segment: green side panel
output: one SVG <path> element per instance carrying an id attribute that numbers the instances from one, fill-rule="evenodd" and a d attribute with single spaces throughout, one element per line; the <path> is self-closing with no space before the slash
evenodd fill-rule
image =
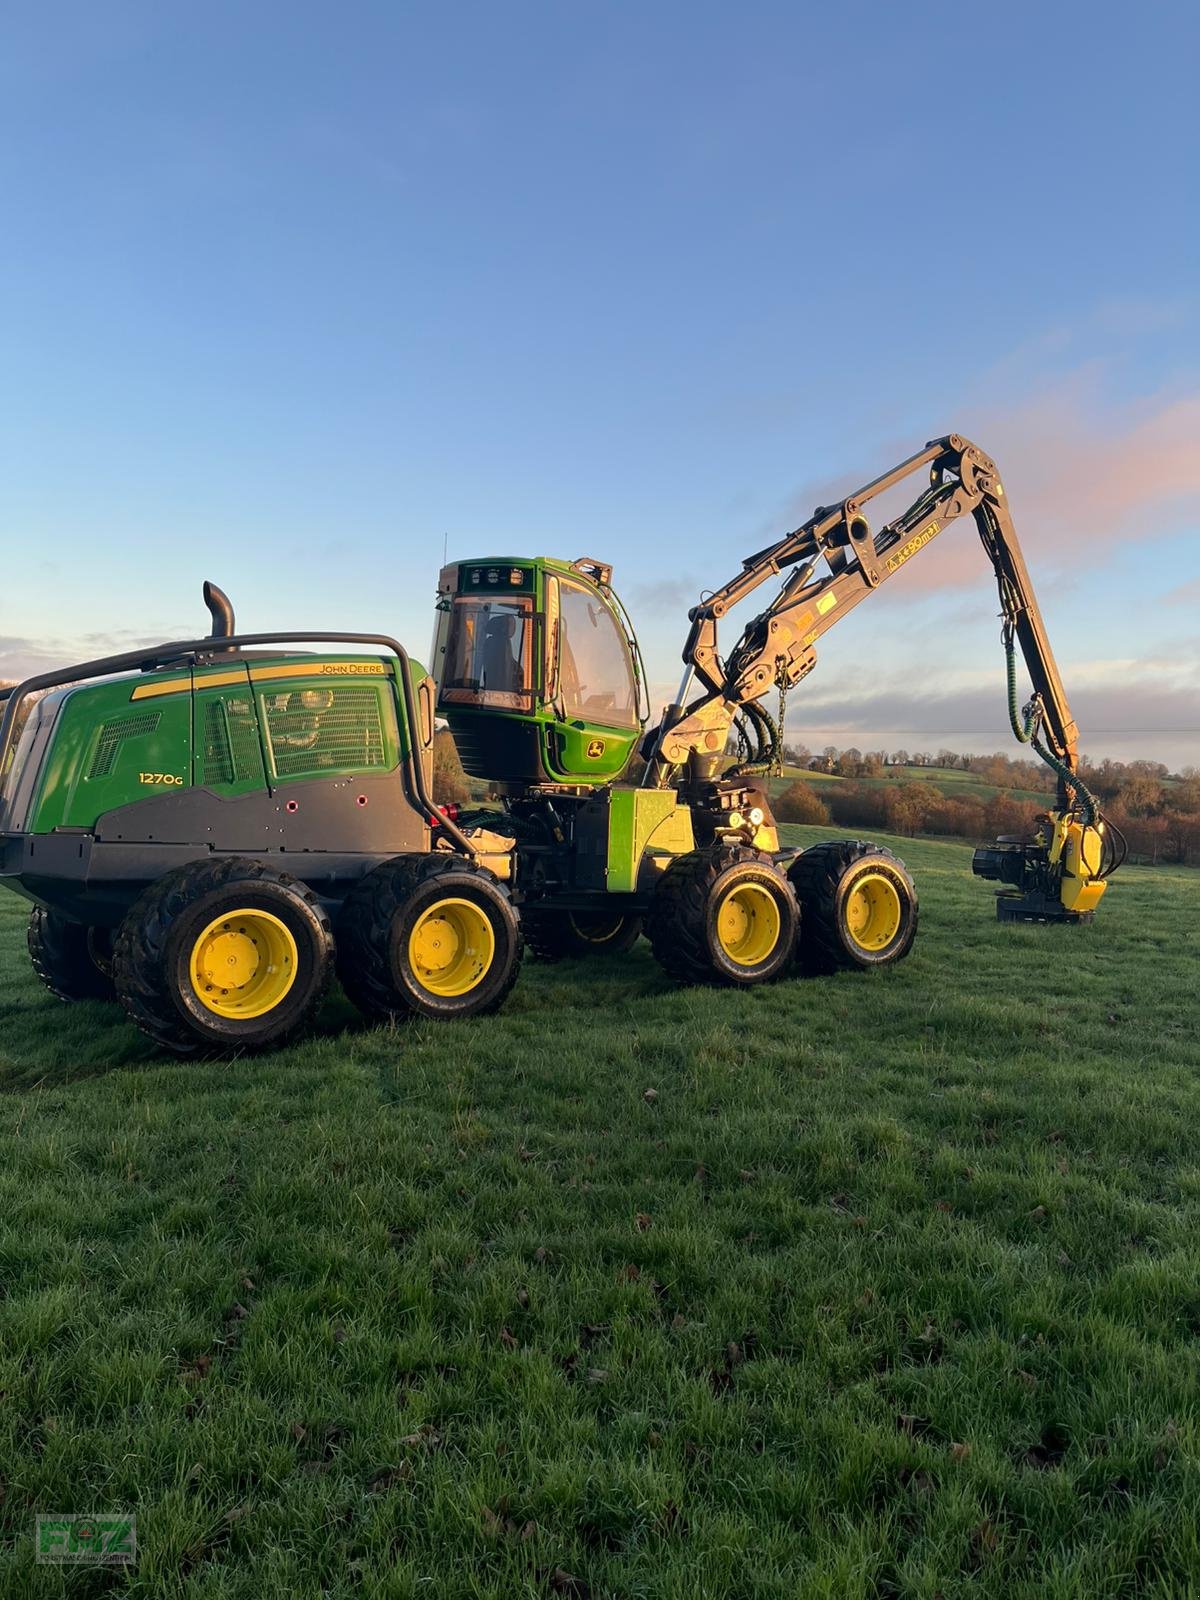
<path id="1" fill-rule="evenodd" d="M 44 767 L 30 823 L 30 832 L 45 833 L 60 827 L 90 827 L 101 814 L 167 789 L 191 784 L 191 695 L 186 693 L 137 702 L 130 701 L 130 680 L 124 679 L 74 689 L 64 700 Z"/>
<path id="2" fill-rule="evenodd" d="M 397 760 L 406 757 L 415 743 L 418 751 L 425 745 L 431 754 L 435 725 L 435 689 L 427 669 L 415 659 L 409 657 L 409 673 L 413 702 L 424 725 L 412 731 L 408 726 L 402 692 L 402 681 L 399 663 L 393 657 L 391 669 L 393 713 L 392 718 L 396 726 Z M 424 683 L 429 685 L 426 696 L 421 696 Z"/>
<path id="3" fill-rule="evenodd" d="M 680 804 L 674 790 L 619 787 L 611 790 L 606 887 L 608 892 L 627 893 L 636 891 L 640 867 L 645 853 L 684 854 L 695 846 L 688 807 Z"/>
<path id="4" fill-rule="evenodd" d="M 403 712 L 403 703 L 400 693 L 401 686 L 399 664 L 393 659 L 391 676 L 394 684 L 393 696 L 399 707 L 399 747 L 402 754 L 407 754 L 410 742 Z M 421 699 L 420 690 L 423 683 L 431 682 L 427 669 L 418 661 L 409 657 L 410 678 L 414 701 L 419 709 Z M 418 730 L 417 744 L 421 744 L 421 734 Z M 432 717 L 433 700 L 430 699 L 430 709 Z"/>
<path id="5" fill-rule="evenodd" d="M 66 692 L 40 779 L 29 826 L 32 833 L 46 833 L 58 828 L 91 828 L 104 813 L 177 787 L 204 786 L 226 797 L 254 791 L 269 782 L 393 770 L 409 749 L 410 735 L 401 705 L 398 679 L 386 659 L 321 655 L 312 672 L 296 673 L 297 658 L 255 657 L 250 663 L 215 662 L 192 672 L 180 667 L 88 685 Z M 416 705 L 424 704 L 419 687 L 428 675 L 418 662 L 409 662 Z M 295 675 L 251 683 L 275 664 Z"/>
<path id="6" fill-rule="evenodd" d="M 640 728 L 619 729 L 578 721 L 563 724 L 546 715 L 543 722 L 547 768 L 564 781 L 601 784 L 615 780 L 624 772 L 641 733 Z"/>

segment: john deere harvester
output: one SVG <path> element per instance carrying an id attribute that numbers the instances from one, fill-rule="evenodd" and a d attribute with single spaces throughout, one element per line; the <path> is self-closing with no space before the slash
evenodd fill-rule
<path id="1" fill-rule="evenodd" d="M 855 840 L 781 849 L 763 780 L 779 759 L 782 723 L 762 703 L 773 690 L 783 696 L 812 670 L 818 638 L 961 515 L 972 515 L 999 582 L 1013 728 L 1056 772 L 1057 796 L 1034 840 L 1004 840 L 975 854 L 974 871 L 1001 883 L 999 915 L 1036 920 L 1088 920 L 1117 861 L 1116 840 L 1077 773 L 1077 737 L 993 463 L 965 440 L 950 435 L 746 560 L 737 576 L 692 610 L 680 693 L 650 730 L 637 642 L 604 562 L 504 556 L 454 562 L 440 576 L 432 679 L 391 637 L 359 634 L 236 634 L 228 600 L 207 584 L 211 635 L 92 662 L 28 680 L 9 693 L 0 730 L 0 880 L 33 902 L 28 943 L 39 976 L 64 1000 L 116 995 L 144 1031 L 179 1054 L 277 1045 L 313 1017 L 335 964 L 346 993 L 369 1017 L 465 1017 L 497 1008 L 515 981 L 524 941 L 541 957 L 628 948 L 645 930 L 656 958 L 674 979 L 748 986 L 784 976 L 891 965 L 910 951 L 917 928 L 917 895 L 904 865 L 886 849 Z M 496 802 L 469 815 L 435 804 L 430 788 L 435 714 L 449 722 L 466 772 L 487 782 Z M 717 621 L 769 577 L 784 584 L 724 658 L 717 651 Z M 922 467 L 930 485 L 907 510 L 873 534 L 862 507 Z M 1013 667 L 1019 642 L 1035 690 L 1018 713 Z"/>

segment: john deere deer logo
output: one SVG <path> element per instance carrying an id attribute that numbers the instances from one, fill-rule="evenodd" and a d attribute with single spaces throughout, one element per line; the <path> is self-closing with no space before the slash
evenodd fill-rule
<path id="1" fill-rule="evenodd" d="M 587 746 L 587 755 L 588 759 L 599 759 L 603 754 L 605 747 L 605 742 L 601 739 L 592 739 Z"/>

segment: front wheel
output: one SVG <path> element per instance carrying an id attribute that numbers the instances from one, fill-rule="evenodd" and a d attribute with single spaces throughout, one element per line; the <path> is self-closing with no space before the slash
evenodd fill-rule
<path id="1" fill-rule="evenodd" d="M 370 871 L 347 895 L 339 922 L 338 973 L 347 996 L 369 1019 L 386 1020 L 413 1015 L 442 1020 L 488 1013 L 501 1006 L 518 977 L 523 945 L 516 914 L 506 889 L 491 871 L 455 856 L 444 854 L 395 858 Z"/>
<path id="2" fill-rule="evenodd" d="M 689 852 L 670 863 L 657 886 L 646 930 L 655 956 L 669 975 L 684 983 L 713 982 L 745 986 L 761 983 L 782 975 L 792 962 L 799 913 L 791 884 L 770 857 L 744 846 L 719 846 L 715 849 Z"/>
<path id="3" fill-rule="evenodd" d="M 157 1042 L 182 1057 L 279 1047 L 313 1020 L 331 974 L 333 946 L 329 920 L 313 893 L 287 874 L 255 859 L 231 857 L 192 862 L 153 883 L 130 909 L 118 933 L 113 954 L 113 974 L 118 996 L 137 1025 Z"/>
<path id="4" fill-rule="evenodd" d="M 918 900 L 915 886 L 902 861 L 885 848 L 860 841 L 834 841 L 812 846 L 795 859 L 788 873 L 801 905 L 801 933 L 797 950 L 799 968 L 809 975 L 828 974 L 841 969 L 875 967 L 896 963 L 910 952 L 918 928 Z"/>

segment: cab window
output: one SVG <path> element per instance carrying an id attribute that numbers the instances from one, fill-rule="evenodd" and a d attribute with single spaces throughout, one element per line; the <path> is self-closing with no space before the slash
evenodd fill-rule
<path id="1" fill-rule="evenodd" d="M 637 719 L 633 671 L 627 644 L 610 610 L 595 594 L 565 579 L 560 580 L 559 669 L 558 679 L 560 697 L 567 717 L 618 727 L 636 727 Z"/>
<path id="2" fill-rule="evenodd" d="M 525 709 L 532 701 L 532 600 L 514 597 L 490 599 L 463 597 L 455 599 L 450 624 L 441 694 L 442 701 Z"/>

